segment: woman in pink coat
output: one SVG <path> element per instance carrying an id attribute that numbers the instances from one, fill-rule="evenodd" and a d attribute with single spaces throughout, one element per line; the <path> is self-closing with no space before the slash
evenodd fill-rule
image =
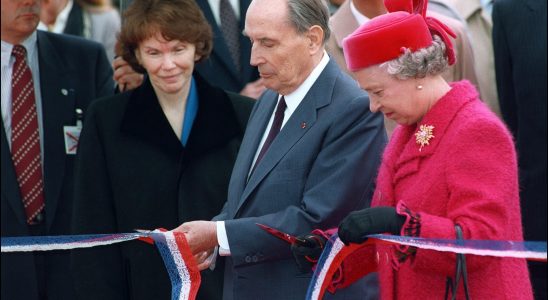
<path id="1" fill-rule="evenodd" d="M 448 36 L 453 34 L 442 23 L 419 14 L 400 11 L 380 16 L 360 27 L 343 42 L 347 64 L 362 88 L 369 93 L 371 111 L 379 111 L 399 124 L 384 153 L 371 208 L 351 213 L 339 226 L 339 236 L 344 243 L 363 243 L 367 234 L 388 233 L 425 238 L 456 239 L 455 225 L 461 226 L 464 239 L 521 241 L 523 239 L 518 190 L 516 154 L 511 136 L 505 126 L 479 98 L 476 89 L 467 81 L 448 83 L 439 75 L 455 59 Z M 379 246 L 371 257 L 359 257 L 358 263 L 378 260 L 381 299 L 444 299 L 447 278 L 455 275 L 456 255 L 451 253 L 407 247 Z M 470 299 L 533 299 L 532 292 L 525 260 L 466 255 Z M 302 249 L 315 243 L 292 247 L 297 256 L 307 252 Z M 464 299 L 464 290 L 461 284 L 456 294 L 458 299 Z M 352 278 L 343 270 L 344 282 L 353 282 Z M 357 268 L 354 259 L 351 268 Z"/>

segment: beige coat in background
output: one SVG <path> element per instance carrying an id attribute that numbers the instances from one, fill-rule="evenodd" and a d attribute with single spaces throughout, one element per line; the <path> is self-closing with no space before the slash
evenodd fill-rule
<path id="1" fill-rule="evenodd" d="M 500 117 L 500 109 L 496 87 L 496 82 L 494 66 L 494 58 L 492 40 L 492 22 L 490 14 L 483 9 L 479 0 L 434 0 L 442 2 L 454 8 L 466 22 L 472 47 L 474 52 L 476 71 L 478 75 L 479 88 L 482 100 L 487 103 L 490 108 L 494 112 Z"/>

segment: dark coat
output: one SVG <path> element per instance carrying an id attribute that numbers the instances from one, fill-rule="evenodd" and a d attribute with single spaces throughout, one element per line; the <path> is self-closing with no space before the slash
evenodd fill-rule
<path id="1" fill-rule="evenodd" d="M 80 108 L 85 111 L 88 105 L 93 99 L 113 94 L 112 70 L 101 45 L 84 39 L 38 31 L 37 36 L 43 121 L 44 155 L 43 159 L 45 208 L 46 215 L 44 228 L 40 235 L 58 235 L 69 234 L 73 187 L 73 167 L 74 155 L 65 154 L 63 126 L 76 124 L 75 108 Z M 25 220 L 25 214 L 9 148 L 2 122 L 1 139 L 1 237 L 26 236 L 31 234 Z M 34 253 L 1 253 L 1 299 L 38 300 L 38 285 L 34 257 Z M 69 271 L 69 251 L 41 252 L 45 260 L 48 299 L 74 299 L 71 277 Z M 70 92 L 65 95 L 60 91 L 64 89 Z"/>
<path id="2" fill-rule="evenodd" d="M 502 116 L 514 135 L 517 147 L 520 183 L 520 194 L 525 240 L 547 241 L 547 125 L 547 54 L 547 1 L 527 0 L 496 0 L 493 7 L 493 39 L 497 87 Z M 538 262 L 529 262 L 536 299 L 546 299 L 546 263 Z"/>
<path id="3" fill-rule="evenodd" d="M 185 148 L 173 131 L 160 106 L 150 82 L 146 80 L 143 85 L 134 91 L 99 100 L 90 108 L 82 134 L 78 152 L 73 229 L 75 233 L 100 233 L 131 232 L 135 229 L 175 228 L 183 222 L 200 219 L 208 220 L 220 211 L 226 199 L 230 175 L 240 144 L 250 111 L 254 102 L 249 99 L 211 86 L 195 73 L 200 106 Z M 76 285 L 80 299 L 170 299 L 171 289 L 169 278 L 161 258 L 155 247 L 140 241 L 134 241 L 115 245 L 74 251 L 74 269 L 76 273 Z M 222 265 L 214 271 L 204 271 L 198 299 L 220 299 L 222 291 Z"/>

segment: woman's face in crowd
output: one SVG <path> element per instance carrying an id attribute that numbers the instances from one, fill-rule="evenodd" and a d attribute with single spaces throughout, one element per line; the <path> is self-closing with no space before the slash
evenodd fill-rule
<path id="1" fill-rule="evenodd" d="M 195 63 L 200 57 L 196 52 L 195 45 L 190 43 L 178 40 L 167 41 L 159 32 L 151 37 L 143 41 L 136 50 L 136 56 L 139 62 L 147 72 L 151 82 L 155 90 L 166 94 L 172 94 L 180 92 L 185 87 L 189 87 L 191 78 Z"/>
<path id="2" fill-rule="evenodd" d="M 361 88 L 368 92 L 370 100 L 370 110 L 373 112 L 381 111 L 386 117 L 402 125 L 409 125 L 417 123 L 424 115 L 428 109 L 428 105 L 421 98 L 422 89 L 418 89 L 419 81 L 414 79 L 401 80 L 390 74 L 382 67 L 375 65 L 353 73 L 358 82 Z"/>

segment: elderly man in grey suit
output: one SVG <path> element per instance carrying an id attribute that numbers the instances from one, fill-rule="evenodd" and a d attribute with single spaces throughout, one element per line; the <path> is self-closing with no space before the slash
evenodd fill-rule
<path id="1" fill-rule="evenodd" d="M 300 234 L 316 228 L 329 228 L 336 225 L 350 212 L 368 205 L 382 150 L 386 142 L 382 115 L 370 113 L 368 97 L 349 76 L 342 72 L 334 61 L 330 59 L 323 47 L 330 34 L 328 26 L 329 14 L 323 0 L 254 0 L 248 10 L 245 23 L 245 32 L 252 42 L 251 64 L 256 65 L 268 89 L 257 102 L 252 112 L 230 181 L 228 199 L 221 213 L 211 221 L 197 221 L 185 223 L 174 230 L 184 232 L 196 258 L 203 259 L 218 246 L 220 255 L 226 259 L 223 299 L 304 299 L 312 272 L 302 273 L 294 261 L 288 244 L 262 230 L 256 224 L 261 223 L 291 234 Z M 336 296 L 354 299 L 363 291 L 359 284 Z M 204 260 L 199 267 L 206 268 L 210 261 Z"/>

